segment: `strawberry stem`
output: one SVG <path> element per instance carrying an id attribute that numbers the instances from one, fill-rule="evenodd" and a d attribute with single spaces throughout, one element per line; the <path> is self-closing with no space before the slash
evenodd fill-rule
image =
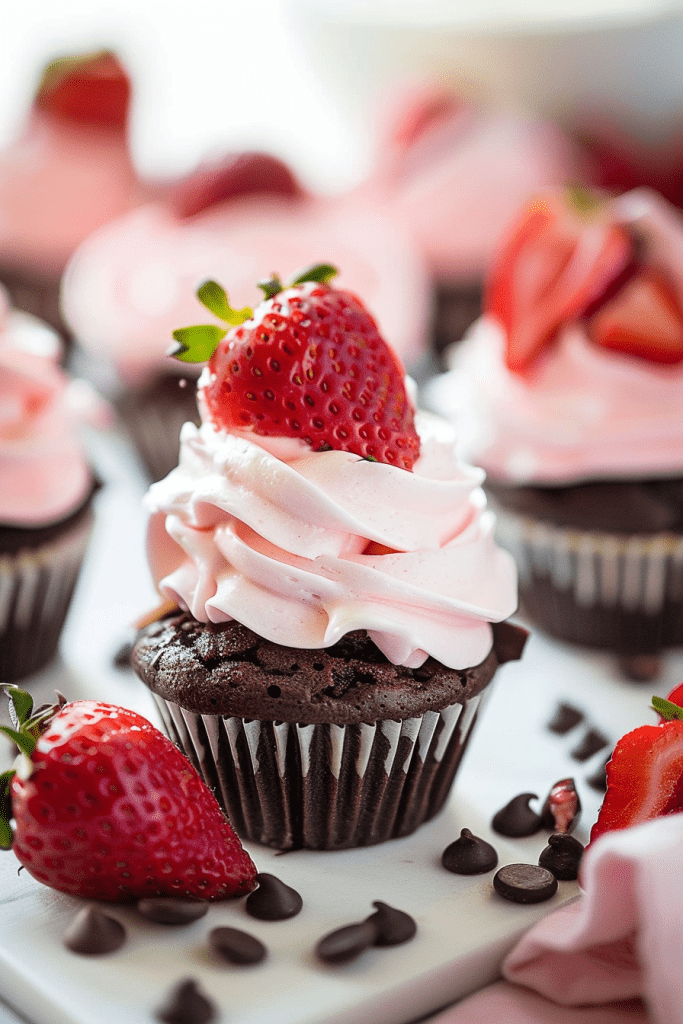
<path id="1" fill-rule="evenodd" d="M 15 772 L 14 770 L 8 770 L 0 775 L 0 849 L 10 849 L 12 845 L 13 837 L 10 823 L 12 815 L 10 788 L 10 784 Z"/>
<path id="2" fill-rule="evenodd" d="M 212 280 L 207 280 L 197 289 L 197 296 L 204 306 L 217 317 L 232 326 L 237 326 L 253 316 L 253 310 L 249 307 L 245 307 L 240 310 L 233 309 L 229 302 L 227 294 L 221 285 Z"/>
<path id="3" fill-rule="evenodd" d="M 290 287 L 308 282 L 327 283 L 338 274 L 338 269 L 330 264 L 323 263 L 312 265 L 296 273 L 294 277 L 288 282 L 288 287 Z"/>

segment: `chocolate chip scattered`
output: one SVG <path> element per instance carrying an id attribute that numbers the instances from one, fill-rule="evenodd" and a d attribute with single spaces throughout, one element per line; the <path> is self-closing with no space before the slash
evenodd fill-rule
<path id="1" fill-rule="evenodd" d="M 539 857 L 539 865 L 549 871 L 559 880 L 573 880 L 577 878 L 580 863 L 584 850 L 583 845 L 572 836 L 558 833 L 550 836 L 548 840 L 548 845 L 541 853 Z"/>
<path id="2" fill-rule="evenodd" d="M 587 760 L 607 745 L 609 741 L 602 733 L 595 729 L 588 729 L 580 743 L 570 752 L 570 756 L 579 762 L 583 762 Z"/>
<path id="3" fill-rule="evenodd" d="M 131 669 L 131 658 L 133 647 L 133 642 L 127 641 L 120 646 L 112 657 L 112 664 L 115 669 L 120 670 L 127 670 Z"/>
<path id="4" fill-rule="evenodd" d="M 542 825 L 541 816 L 532 810 L 528 805 L 531 799 L 537 799 L 537 795 L 532 793 L 524 793 L 515 797 L 506 805 L 495 814 L 492 820 L 492 827 L 498 834 L 510 837 L 520 837 L 532 835 L 539 831 Z"/>
<path id="5" fill-rule="evenodd" d="M 558 889 L 558 883 L 556 877 L 547 869 L 538 865 L 526 864 L 511 864 L 503 867 L 496 873 L 493 879 L 493 884 L 495 891 L 504 898 L 512 902 L 523 904 L 530 904 L 544 901 L 552 897 Z"/>
<path id="6" fill-rule="evenodd" d="M 216 1006 L 200 990 L 195 979 L 189 978 L 179 983 L 170 993 L 167 1000 L 156 1012 L 156 1018 L 164 1024 L 209 1024 L 216 1019 Z"/>
<path id="7" fill-rule="evenodd" d="M 417 930 L 417 925 L 413 918 L 407 913 L 392 907 L 381 901 L 373 901 L 373 905 L 376 909 L 375 913 L 369 916 L 365 921 L 374 927 L 376 934 L 374 945 L 379 946 L 391 946 L 401 944 L 413 938 Z"/>
<path id="8" fill-rule="evenodd" d="M 586 778 L 586 782 L 590 787 L 599 792 L 606 792 L 607 784 L 606 767 L 611 757 L 611 753 L 605 760 L 591 775 Z"/>
<path id="9" fill-rule="evenodd" d="M 209 934 L 209 944 L 213 950 L 228 962 L 239 965 L 247 965 L 259 963 L 265 959 L 267 952 L 265 945 L 257 938 L 241 930 L 230 927 L 216 927 Z"/>
<path id="10" fill-rule="evenodd" d="M 462 828 L 460 838 L 451 843 L 444 851 L 442 857 L 442 866 L 455 874 L 470 875 L 487 872 L 495 868 L 498 862 L 498 856 L 496 850 L 488 843 L 482 839 L 473 835 L 469 829 Z"/>
<path id="11" fill-rule="evenodd" d="M 662 659 L 657 655 L 624 655 L 618 658 L 618 668 L 623 676 L 633 682 L 652 682 L 660 676 L 662 669 Z"/>
<path id="12" fill-rule="evenodd" d="M 356 957 L 370 947 L 376 944 L 378 935 L 377 929 L 372 920 L 376 915 L 372 915 L 365 921 L 348 925 L 335 930 L 324 936 L 316 945 L 315 952 L 319 959 L 329 963 L 341 963 L 346 962 Z"/>
<path id="13" fill-rule="evenodd" d="M 557 781 L 552 787 L 545 801 L 541 813 L 543 826 L 556 833 L 570 833 L 578 822 L 581 812 L 581 803 L 572 777 Z"/>
<path id="14" fill-rule="evenodd" d="M 564 735 L 574 728 L 584 720 L 584 713 L 571 704 L 564 702 L 560 702 L 547 726 L 548 730 L 558 735 Z"/>
<path id="15" fill-rule="evenodd" d="M 266 873 L 260 873 L 256 876 L 259 887 L 246 898 L 246 910 L 251 916 L 263 920 L 283 920 L 294 916 L 299 913 L 303 905 L 303 900 L 298 892 L 284 883 L 274 875 Z"/>
<path id="16" fill-rule="evenodd" d="M 193 922 L 205 916 L 208 911 L 208 903 L 195 900 L 178 899 L 170 897 L 158 897 L 138 900 L 137 909 L 142 916 L 157 923 L 172 925 L 185 925 Z"/>
<path id="17" fill-rule="evenodd" d="M 100 955 L 112 952 L 120 948 L 124 944 L 126 937 L 125 929 L 119 921 L 91 907 L 86 907 L 78 913 L 63 936 L 64 945 L 74 952 L 85 955 Z"/>

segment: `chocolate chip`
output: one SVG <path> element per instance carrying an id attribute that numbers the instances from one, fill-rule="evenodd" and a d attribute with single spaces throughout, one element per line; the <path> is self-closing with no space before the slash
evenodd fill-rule
<path id="1" fill-rule="evenodd" d="M 512 902 L 523 904 L 530 904 L 544 901 L 552 897 L 558 889 L 558 883 L 556 877 L 547 869 L 538 865 L 526 864 L 511 864 L 503 867 L 496 873 L 493 879 L 493 884 L 495 891 L 504 898 Z"/>
<path id="2" fill-rule="evenodd" d="M 573 778 L 567 778 L 558 781 L 553 785 L 543 806 L 541 814 L 543 826 L 557 833 L 569 833 L 578 822 L 581 812 L 581 805 Z"/>
<path id="3" fill-rule="evenodd" d="M 348 925 L 335 930 L 324 936 L 316 945 L 315 952 L 319 959 L 329 963 L 343 963 L 355 958 L 368 948 L 376 944 L 378 933 L 376 927 L 372 920 L 376 915 L 372 915 L 365 921 Z"/>
<path id="4" fill-rule="evenodd" d="M 577 878 L 580 862 L 585 848 L 580 842 L 570 835 L 558 833 L 550 836 L 548 840 L 548 845 L 541 853 L 539 857 L 539 865 L 548 870 L 559 880 L 573 880 Z"/>
<path id="5" fill-rule="evenodd" d="M 579 744 L 570 752 L 570 756 L 579 762 L 583 762 L 587 760 L 609 743 L 608 739 L 599 731 L 591 728 L 587 731 Z"/>
<path id="6" fill-rule="evenodd" d="M 115 669 L 123 671 L 132 669 L 131 658 L 133 647 L 133 642 L 127 641 L 120 646 L 112 657 L 112 664 Z"/>
<path id="7" fill-rule="evenodd" d="M 372 901 L 376 911 L 365 920 L 375 928 L 376 934 L 374 945 L 379 946 L 391 946 L 401 944 L 413 938 L 417 930 L 417 925 L 413 918 L 407 913 L 392 907 L 381 901 Z"/>
<path id="8" fill-rule="evenodd" d="M 584 714 L 577 707 L 565 702 L 560 702 L 547 726 L 548 730 L 558 735 L 564 735 L 577 726 L 584 718 Z"/>
<path id="9" fill-rule="evenodd" d="M 618 658 L 618 666 L 621 673 L 624 677 L 634 682 L 652 682 L 658 678 L 662 671 L 662 659 L 657 655 L 623 655 Z"/>
<path id="10" fill-rule="evenodd" d="M 532 810 L 528 805 L 531 799 L 537 799 L 537 795 L 532 793 L 524 793 L 515 797 L 506 805 L 495 814 L 492 820 L 492 828 L 499 834 L 510 837 L 520 837 L 532 835 L 539 831 L 542 825 L 541 816 Z"/>
<path id="11" fill-rule="evenodd" d="M 299 913 L 303 905 L 303 900 L 298 892 L 284 883 L 274 875 L 266 873 L 259 873 L 256 877 L 259 887 L 246 898 L 246 910 L 251 916 L 263 920 L 283 920 L 294 916 Z"/>
<path id="12" fill-rule="evenodd" d="M 596 791 L 601 792 L 605 792 L 607 788 L 607 781 L 606 768 L 608 763 L 611 758 L 611 753 L 600 766 L 589 776 L 586 779 L 587 784 Z"/>
<path id="13" fill-rule="evenodd" d="M 156 1018 L 164 1024 L 209 1024 L 216 1019 L 216 1007 L 199 989 L 197 983 L 194 979 L 189 978 L 179 983 L 170 993 L 167 1000 L 156 1012 Z"/>
<path id="14" fill-rule="evenodd" d="M 205 916 L 208 910 L 208 903 L 195 900 L 178 899 L 170 897 L 158 897 L 138 900 L 137 909 L 142 916 L 157 923 L 172 925 L 185 925 L 193 922 Z"/>
<path id="15" fill-rule="evenodd" d="M 241 965 L 257 964 L 266 958 L 267 950 L 263 943 L 257 938 L 241 930 L 230 927 L 216 927 L 209 934 L 209 944 L 214 951 L 230 963 Z"/>
<path id="16" fill-rule="evenodd" d="M 100 955 L 112 952 L 120 948 L 124 944 L 126 937 L 125 929 L 119 921 L 100 912 L 91 907 L 86 907 L 78 913 L 63 936 L 64 945 L 74 952 L 85 955 Z"/>
<path id="17" fill-rule="evenodd" d="M 498 857 L 496 850 L 488 843 L 482 839 L 473 835 L 469 829 L 462 828 L 460 838 L 451 843 L 444 851 L 442 857 L 442 864 L 447 870 L 457 874 L 470 875 L 484 873 L 497 867 Z"/>

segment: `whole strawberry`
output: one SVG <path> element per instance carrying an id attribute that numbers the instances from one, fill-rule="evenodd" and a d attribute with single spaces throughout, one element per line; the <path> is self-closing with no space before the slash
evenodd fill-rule
<path id="1" fill-rule="evenodd" d="M 220 319 L 234 326 L 227 331 L 214 324 L 175 330 L 177 345 L 170 353 L 185 361 L 209 360 L 209 378 L 202 388 L 203 400 L 216 426 L 228 429 L 249 429 L 256 435 L 300 438 L 315 451 L 340 450 L 410 470 L 419 454 L 419 439 L 413 423 L 414 411 L 405 389 L 405 372 L 398 358 L 382 338 L 372 317 L 355 295 L 328 285 L 336 270 L 328 265 L 319 265 L 297 276 L 286 289 L 276 276 L 260 285 L 267 298 L 256 310 L 231 310 L 225 291 L 214 282 L 208 282 L 197 291 L 201 302 Z"/>
<path id="2" fill-rule="evenodd" d="M 87 699 L 33 712 L 31 696 L 15 687 L 5 687 L 10 697 L 13 728 L 1 728 L 21 749 L 18 768 L 0 777 L 3 846 L 11 845 L 18 859 L 38 881 L 69 894 L 94 899 L 121 901 L 150 896 L 173 896 L 210 900 L 243 895 L 254 889 L 256 869 L 220 809 L 216 799 L 178 749 L 142 716 L 123 708 Z M 10 816 L 15 820 L 14 837 L 9 827 Z"/>

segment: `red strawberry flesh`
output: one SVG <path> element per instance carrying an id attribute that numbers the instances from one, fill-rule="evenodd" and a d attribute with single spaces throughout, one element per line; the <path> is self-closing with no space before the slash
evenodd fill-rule
<path id="1" fill-rule="evenodd" d="M 300 438 L 314 450 L 341 450 L 410 470 L 419 454 L 419 438 L 415 429 L 413 407 L 405 391 L 403 366 L 380 335 L 375 322 L 359 300 L 349 292 L 310 282 L 280 292 L 257 308 L 254 318 L 230 330 L 209 361 L 210 379 L 202 392 L 214 423 L 226 429 L 248 428 L 258 435 Z"/>
<path id="2" fill-rule="evenodd" d="M 212 793 L 177 748 L 144 718 L 129 710 L 93 701 L 78 701 L 64 706 L 40 737 L 32 757 L 33 771 L 27 780 L 15 776 L 11 783 L 12 812 L 16 823 L 13 848 L 18 859 L 38 881 L 64 892 L 92 899 L 119 901 L 151 896 L 173 896 L 211 900 L 243 895 L 255 888 L 255 868 L 223 814 Z"/>
<path id="3" fill-rule="evenodd" d="M 642 726 L 625 735 L 617 744 L 607 767 L 607 792 L 597 820 L 591 831 L 591 842 L 606 832 L 625 828 L 661 816 L 683 811 L 683 720 L 674 720 L 658 725 Z"/>
<path id="4" fill-rule="evenodd" d="M 683 360 L 683 314 L 674 291 L 661 275 L 650 269 L 645 269 L 632 279 L 591 318 L 589 329 L 590 337 L 602 347 L 663 364 L 674 364 Z"/>

